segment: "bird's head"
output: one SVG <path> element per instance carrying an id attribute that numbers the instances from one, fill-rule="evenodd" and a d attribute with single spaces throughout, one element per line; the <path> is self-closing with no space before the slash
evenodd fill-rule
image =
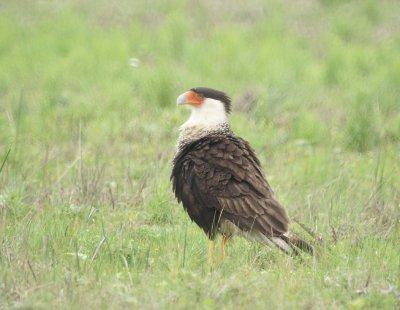
<path id="1" fill-rule="evenodd" d="M 188 121 L 184 124 L 186 127 L 191 126 L 201 126 L 212 127 L 227 123 L 227 117 L 231 110 L 231 99 L 223 92 L 209 88 L 203 87 L 195 87 L 177 97 L 177 105 L 184 105 L 188 107 L 193 111 Z"/>

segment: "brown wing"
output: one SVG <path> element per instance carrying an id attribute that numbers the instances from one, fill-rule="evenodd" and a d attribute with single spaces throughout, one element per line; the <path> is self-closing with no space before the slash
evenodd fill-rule
<path id="1" fill-rule="evenodd" d="M 279 236 L 287 231 L 289 219 L 285 210 L 273 197 L 272 190 L 262 174 L 259 162 L 254 152 L 246 141 L 233 136 L 202 138 L 185 154 L 185 163 L 183 171 L 185 183 L 190 184 L 191 194 L 201 205 L 218 211 L 220 218 L 227 219 L 234 223 L 246 232 L 252 229 L 257 230 L 268 236 Z"/>

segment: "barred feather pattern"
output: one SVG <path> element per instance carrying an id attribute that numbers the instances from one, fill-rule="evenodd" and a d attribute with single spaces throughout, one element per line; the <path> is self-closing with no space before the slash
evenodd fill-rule
<path id="1" fill-rule="evenodd" d="M 288 231 L 289 219 L 286 211 L 273 196 L 273 192 L 262 172 L 260 163 L 249 143 L 233 134 L 225 124 L 219 131 L 215 130 L 199 137 L 188 139 L 181 137 L 177 152 L 173 162 L 173 167 L 171 178 L 174 193 L 178 201 L 182 203 L 191 220 L 201 227 L 210 239 L 214 239 L 218 232 L 228 236 L 239 234 L 250 240 L 260 242 L 268 246 L 275 245 L 287 254 L 296 253 L 296 248 L 304 249 L 309 252 L 307 246 L 300 242 L 292 243 L 292 238 Z"/>

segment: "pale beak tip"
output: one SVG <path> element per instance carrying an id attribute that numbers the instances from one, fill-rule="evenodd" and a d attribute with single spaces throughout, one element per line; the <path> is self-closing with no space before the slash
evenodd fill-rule
<path id="1" fill-rule="evenodd" d="M 186 98 L 184 94 L 181 94 L 177 99 L 176 104 L 178 105 L 182 105 L 187 103 Z"/>

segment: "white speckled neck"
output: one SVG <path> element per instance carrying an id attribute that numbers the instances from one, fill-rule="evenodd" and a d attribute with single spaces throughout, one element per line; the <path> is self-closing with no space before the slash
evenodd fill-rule
<path id="1" fill-rule="evenodd" d="M 218 125 L 211 128 L 208 128 L 201 126 L 180 127 L 180 133 L 177 144 L 178 150 L 182 146 L 188 143 L 202 138 L 206 136 L 225 135 L 232 134 L 230 127 L 228 123 L 224 123 Z"/>
<path id="2" fill-rule="evenodd" d="M 231 132 L 228 122 L 227 114 L 224 106 L 222 102 L 218 100 L 208 98 L 199 106 L 190 106 L 191 110 L 191 115 L 187 121 L 180 127 L 180 134 L 178 140 L 178 147 L 188 142 L 196 140 L 208 135 L 217 134 L 226 134 Z"/>

